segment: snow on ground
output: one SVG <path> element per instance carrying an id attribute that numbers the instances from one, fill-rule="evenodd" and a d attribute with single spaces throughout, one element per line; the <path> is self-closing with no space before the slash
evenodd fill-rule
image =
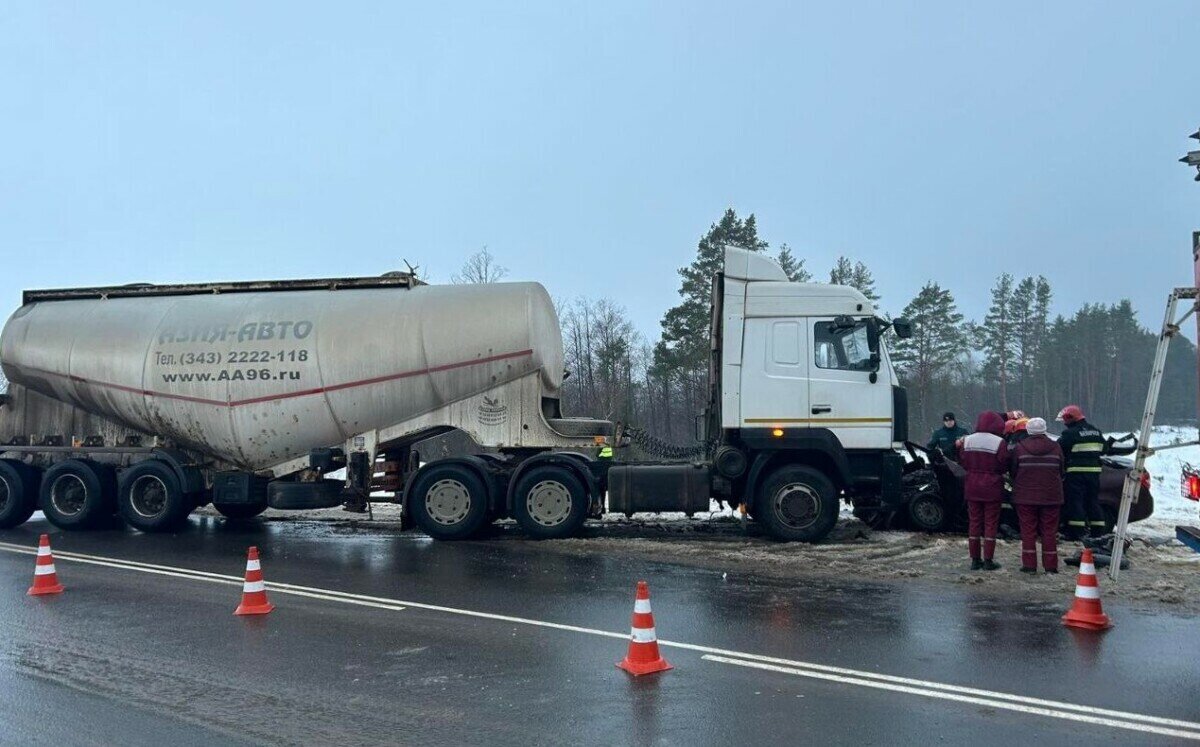
<path id="1" fill-rule="evenodd" d="M 1200 503 L 1183 498 L 1181 487 L 1181 476 L 1185 463 L 1200 468 L 1200 446 L 1194 443 L 1198 438 L 1196 427 L 1157 426 L 1152 430 L 1151 446 L 1157 449 L 1176 443 L 1192 443 L 1188 446 L 1156 452 L 1147 459 L 1146 466 L 1151 476 L 1151 492 L 1154 498 L 1154 514 L 1147 519 L 1130 525 L 1130 536 L 1157 537 L 1174 537 L 1176 524 L 1200 525 Z"/>

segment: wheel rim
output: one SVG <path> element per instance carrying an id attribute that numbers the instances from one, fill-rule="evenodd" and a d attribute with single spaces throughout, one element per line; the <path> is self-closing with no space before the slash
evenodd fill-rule
<path id="1" fill-rule="evenodd" d="M 773 502 L 773 509 L 775 514 L 782 523 L 793 529 L 805 529 L 816 523 L 820 514 L 821 499 L 819 493 L 810 486 L 802 483 L 791 483 L 780 488 L 775 494 Z"/>
<path id="2" fill-rule="evenodd" d="M 162 479 L 153 475 L 144 475 L 135 479 L 130 488 L 130 504 L 136 514 L 145 518 L 153 518 L 159 516 L 166 509 L 168 490 Z"/>
<path id="3" fill-rule="evenodd" d="M 526 497 L 526 506 L 527 512 L 532 520 L 541 526 L 552 527 L 562 524 L 569 518 L 571 511 L 571 497 L 570 492 L 565 485 L 557 481 L 548 480 L 539 482 L 531 488 Z"/>
<path id="4" fill-rule="evenodd" d="M 918 499 L 913 505 L 912 509 L 914 517 L 925 526 L 937 526 L 942 520 L 943 514 L 941 506 L 935 500 L 925 499 Z"/>
<path id="5" fill-rule="evenodd" d="M 466 518 L 470 510 L 472 502 L 470 492 L 462 482 L 454 479 L 443 479 L 434 483 L 427 492 L 425 499 L 427 512 L 432 520 L 439 524 L 447 526 L 458 524 Z"/>
<path id="6" fill-rule="evenodd" d="M 57 477 L 51 487 L 51 504 L 60 515 L 67 516 L 76 516 L 84 510 L 87 500 L 88 491 L 86 486 L 78 476 L 71 474 L 67 474 Z"/>

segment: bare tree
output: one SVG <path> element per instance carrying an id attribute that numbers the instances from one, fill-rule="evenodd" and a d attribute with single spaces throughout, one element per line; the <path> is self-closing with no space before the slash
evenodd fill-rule
<path id="1" fill-rule="evenodd" d="M 493 256 L 485 245 L 477 252 L 468 257 L 462 267 L 460 272 L 452 276 L 451 281 L 456 284 L 469 284 L 492 283 L 499 281 L 508 275 L 508 269 L 498 264 L 494 255 Z"/>

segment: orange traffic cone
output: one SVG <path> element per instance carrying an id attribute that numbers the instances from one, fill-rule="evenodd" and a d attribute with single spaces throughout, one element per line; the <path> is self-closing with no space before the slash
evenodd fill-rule
<path id="1" fill-rule="evenodd" d="M 267 598 L 257 547 L 251 546 L 248 551 L 248 555 L 243 590 L 242 601 L 235 611 L 234 615 L 262 615 L 271 612 L 274 608 Z"/>
<path id="2" fill-rule="evenodd" d="M 1089 630 L 1103 630 L 1111 627 L 1111 620 L 1102 610 L 1092 550 L 1086 548 L 1082 551 L 1073 606 L 1062 618 L 1064 625 Z"/>
<path id="3" fill-rule="evenodd" d="M 26 593 L 32 596 L 56 594 L 63 592 L 64 588 L 57 580 L 56 571 L 47 533 L 40 536 L 32 585 Z"/>
<path id="4" fill-rule="evenodd" d="M 623 661 L 619 662 L 616 666 L 634 675 L 643 675 L 668 670 L 673 668 L 660 654 L 656 637 L 655 626 L 651 609 L 648 587 L 646 581 L 639 581 L 637 587 L 630 643 L 627 655 Z"/>

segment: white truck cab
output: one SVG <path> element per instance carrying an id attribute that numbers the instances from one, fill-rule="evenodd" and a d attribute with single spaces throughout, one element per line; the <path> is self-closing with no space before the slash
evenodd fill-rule
<path id="1" fill-rule="evenodd" d="M 910 331 L 907 321 L 879 319 L 870 300 L 854 288 L 828 284 L 791 282 L 772 258 L 746 250 L 726 248 L 724 272 L 714 279 L 712 396 L 708 420 L 709 438 L 722 444 L 713 458 L 714 472 L 728 479 L 728 493 L 767 522 L 772 533 L 800 540 L 823 536 L 837 518 L 837 495 L 886 503 L 899 499 L 903 460 L 896 448 L 907 439 L 907 402 L 883 343 L 883 333 L 892 328 L 905 337 Z M 771 480 L 780 471 L 787 472 L 787 481 Z"/>

